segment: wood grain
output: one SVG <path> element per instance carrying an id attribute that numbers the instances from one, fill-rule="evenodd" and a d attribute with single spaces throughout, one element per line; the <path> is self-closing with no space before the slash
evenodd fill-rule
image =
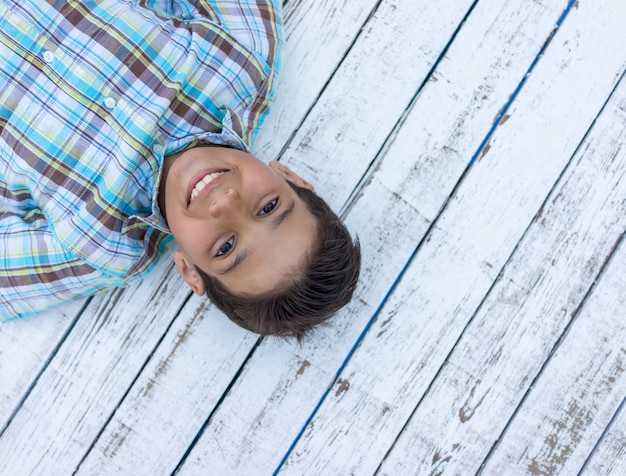
<path id="1" fill-rule="evenodd" d="M 626 188 L 623 184 L 626 177 L 626 116 L 623 109 L 626 104 L 626 81 L 622 81 L 608 104 L 521 242 L 443 367 L 382 465 L 381 474 L 410 473 L 420 465 L 420 471 L 440 471 L 469 474 L 478 470 L 513 414 L 580 306 L 626 227 Z"/>
<path id="2" fill-rule="evenodd" d="M 271 112 L 264 123 L 253 147 L 254 153 L 265 160 L 279 157 L 284 147 L 288 144 L 314 104 L 318 101 L 319 96 L 352 46 L 362 27 L 377 4 L 377 0 L 361 0 L 357 2 L 348 0 L 318 0 L 314 1 L 292 0 L 284 8 L 284 28 L 285 40 L 281 70 L 277 82 L 275 99 L 271 106 Z M 316 164 L 308 164 L 314 168 Z"/>
<path id="3" fill-rule="evenodd" d="M 593 5 L 575 10 L 576 16 L 568 18 L 510 111 L 510 117 L 492 139 L 490 150 L 472 168 L 420 250 L 405 277 L 341 376 L 342 381 L 351 383 L 349 391 L 330 395 L 313 420 L 288 461 L 284 473 L 368 473 L 376 468 L 394 436 L 399 432 L 427 389 L 518 242 L 572 155 L 623 71 L 626 57 L 610 53 L 612 38 L 623 33 L 613 19 L 622 6 L 615 1 L 593 22 Z M 572 104 L 571 93 L 585 94 L 586 101 Z M 406 458 L 405 463 L 416 470 L 420 463 Z M 562 61 L 569 56 L 577 61 Z"/>
<path id="4" fill-rule="evenodd" d="M 75 468 L 96 439 L 103 425 L 110 417 L 170 323 L 173 316 L 187 298 L 187 293 L 183 288 L 184 284 L 176 272 L 163 261 L 157 271 L 163 274 L 164 268 L 169 270 L 161 282 L 144 281 L 137 286 L 96 297 L 91 302 L 42 374 L 32 391 L 0 438 L 0 474 L 10 474 L 18 468 L 24 474 L 66 474 L 69 468 Z M 122 299 L 125 305 L 116 305 Z"/>
<path id="5" fill-rule="evenodd" d="M 5 428 L 13 414 L 26 396 L 30 388 L 62 341 L 64 337 L 71 327 L 86 300 L 82 300 L 50 311 L 45 314 L 20 321 L 0 325 L 0 380 L 1 384 L 0 403 L 0 432 Z"/>
<path id="6" fill-rule="evenodd" d="M 615 246 L 625 227 L 624 86 L 620 85 L 603 109 L 625 68 L 623 20 L 626 8 L 617 0 L 576 2 L 484 149 L 478 148 L 567 5 L 569 0 L 471 0 L 434 2 L 289 0 L 285 9 L 287 41 L 276 101 L 253 149 L 262 159 L 278 158 L 315 183 L 317 191 L 345 215 L 349 228 L 360 236 L 364 258 L 361 283 L 351 304 L 301 345 L 257 337 L 237 328 L 207 302 L 192 295 L 169 266 L 169 255 L 141 284 L 95 297 L 82 313 L 78 302 L 33 319 L 0 327 L 0 475 L 140 475 L 177 474 L 267 474 L 273 472 L 309 417 L 313 416 L 280 472 L 288 474 L 473 474 L 485 465 L 483 474 L 555 474 L 622 475 L 626 470 L 624 439 L 623 319 L 614 311 L 623 309 L 624 244 Z M 416 248 L 417 254 L 345 368 L 337 372 Z M 478 161 L 468 169 L 468 163 L 478 150 Z"/>
<path id="7" fill-rule="evenodd" d="M 611 422 L 605 434 L 591 453 L 581 474 L 588 476 L 592 476 L 601 474 L 608 476 L 618 476 L 626 473 L 626 406 L 623 401 L 621 408 Z"/>
<path id="8" fill-rule="evenodd" d="M 626 395 L 626 324 L 623 317 L 623 310 L 626 303 L 626 247 L 622 241 L 612 258 L 604 274 L 561 345 L 550 360 L 498 446 L 486 463 L 485 470 L 486 474 L 509 474 L 525 472 L 532 475 L 547 474 L 577 474 L 600 436 Z"/>
<path id="9" fill-rule="evenodd" d="M 193 296 L 184 308 L 134 383 L 91 450 L 78 469 L 78 475 L 135 473 L 139 467 L 143 474 L 171 474 L 202 427 L 205 421 L 226 391 L 257 340 L 257 336 L 232 324 L 205 299 Z"/>
<path id="10" fill-rule="evenodd" d="M 282 363 L 277 365 L 276 348 L 266 349 L 263 343 L 246 367 L 240 379 L 231 390 L 231 397 L 221 405 L 200 441 L 181 470 L 181 474 L 198 474 L 210 462 L 217 472 L 233 472 L 241 475 L 256 469 L 262 472 L 272 471 L 287 446 L 312 409 L 360 331 L 376 305 L 364 307 L 368 303 L 377 303 L 400 269 L 410 250 L 420 242 L 423 232 L 416 234 L 406 226 L 424 219 L 417 209 L 407 204 L 402 195 L 387 188 L 375 174 L 360 193 L 358 199 L 349 212 L 347 220 L 353 229 L 361 231 L 364 251 L 368 261 L 364 270 L 363 283 L 355 302 L 360 301 L 360 316 L 352 307 L 335 319 L 327 331 L 320 333 L 314 341 L 307 342 L 297 353 L 283 352 Z M 458 135 L 459 108 L 439 107 L 444 111 L 450 111 L 445 130 L 439 123 L 431 126 L 442 135 L 433 140 L 441 151 L 447 137 Z M 212 456 L 219 451 L 216 442 L 246 442 L 245 446 L 234 446 L 232 461 L 216 461 Z M 525 71 L 533 57 L 528 52 L 528 61 L 511 71 L 511 76 L 500 74 L 508 80 L 509 88 L 501 97 L 505 99 Z M 402 150 L 394 151 L 405 159 L 404 170 L 409 170 L 419 159 L 413 151 Z M 551 30 L 554 22 L 548 19 L 545 24 L 545 36 L 537 38 L 533 35 L 525 41 L 534 42 L 537 50 Z M 483 113 L 483 134 L 489 127 L 501 104 Z M 459 152 L 449 152 L 452 157 L 459 154 L 470 158 L 479 141 L 464 144 Z M 330 393 L 341 398 L 352 391 L 352 385 L 347 392 L 344 377 Z M 331 426 L 333 417 L 337 422 L 345 415 L 352 414 L 362 408 L 356 403 L 344 412 L 334 415 L 328 421 Z M 308 462 L 316 461 L 320 452 L 299 452 Z M 311 363 L 297 380 L 293 378 L 304 361 Z M 441 206 L 452 188 L 447 191 L 432 191 L 441 197 Z M 385 348 L 389 349 L 390 357 L 396 355 L 395 343 L 391 341 Z M 259 384 L 252 375 L 262 375 L 262 392 L 258 392 Z M 338 442 L 337 434 L 333 433 L 326 441 Z M 337 455 L 332 449 L 324 457 L 331 459 Z M 441 158 L 441 168 L 448 167 L 446 160 Z M 431 125 L 428 117 L 422 116 L 423 123 Z M 480 85 L 470 84 L 466 86 L 470 91 Z M 380 217 L 381 223 L 373 222 L 370 217 Z M 442 172 L 436 167 L 432 167 L 434 175 Z M 483 100 L 481 95 L 475 99 L 480 106 Z M 351 451 L 360 446 L 347 444 Z M 378 432 L 378 428 L 370 432 L 365 430 L 368 435 Z M 456 85 L 466 83 L 460 77 Z M 493 64 L 489 61 L 486 66 L 489 71 Z M 438 81 L 431 83 L 433 87 L 442 83 Z M 267 375 L 267 367 L 272 369 L 271 375 Z M 397 223 L 405 223 L 404 227 L 398 228 Z M 464 108 L 461 113 L 464 118 L 467 112 Z M 517 24 L 513 31 L 520 33 Z M 497 51 L 503 52 L 499 43 Z"/>
<path id="11" fill-rule="evenodd" d="M 336 211 L 343 206 L 354 189 L 347 184 L 357 183 L 367 171 L 372 161 L 404 113 L 471 5 L 469 0 L 431 2 L 426 0 L 407 2 L 387 0 L 381 2 L 337 71 L 284 153 L 281 160 L 316 185 L 325 184 L 320 194 Z"/>

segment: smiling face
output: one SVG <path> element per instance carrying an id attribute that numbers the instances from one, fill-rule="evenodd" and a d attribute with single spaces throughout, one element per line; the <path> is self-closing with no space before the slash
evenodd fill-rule
<path id="1" fill-rule="evenodd" d="M 232 292 L 259 295 L 277 289 L 288 275 L 295 273 L 300 269 L 307 252 L 313 245 L 315 221 L 295 192 L 288 184 L 287 179 L 299 186 L 312 189 L 311 185 L 284 166 L 274 161 L 267 165 L 248 153 L 218 146 L 205 146 L 192 148 L 165 158 L 159 194 L 159 205 L 179 248 L 174 257 L 176 265 L 182 277 L 197 294 L 204 294 L 204 284 L 195 269 L 196 265 L 210 276 L 215 277 Z"/>

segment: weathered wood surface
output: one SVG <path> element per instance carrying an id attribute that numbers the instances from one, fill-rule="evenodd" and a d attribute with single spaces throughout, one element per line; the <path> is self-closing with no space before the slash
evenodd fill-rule
<path id="1" fill-rule="evenodd" d="M 626 66 L 626 54 L 603 57 L 616 37 L 625 37 L 617 25 L 610 29 L 611 18 L 623 9 L 621 2 L 604 2 L 604 13 L 595 15 L 593 1 L 571 12 L 507 115 L 507 119 L 492 138 L 488 152 L 481 157 L 466 177 L 409 268 L 410 277 L 405 277 L 341 377 L 346 392 L 332 392 L 311 423 L 286 465 L 286 474 L 369 473 L 375 470 L 414 409 L 430 395 L 424 396 L 471 319 L 567 163 Z M 421 459 L 400 450 L 398 467 L 382 465 L 384 475 L 435 470 L 427 466 L 449 456 L 453 449 L 459 453 L 459 465 L 465 464 L 465 457 L 451 431 L 442 448 L 430 448 L 431 457 Z M 422 438 L 429 438 L 445 420 L 435 418 L 430 426 L 415 422 L 416 432 Z M 476 334 L 472 342 L 481 356 L 498 343 Z M 462 392 L 456 405 L 474 407 L 486 391 L 481 388 L 470 400 Z M 476 382 L 460 371 L 454 377 L 471 388 Z M 421 440 L 407 443 L 406 448 L 419 453 L 423 448 Z M 571 94 L 584 95 L 589 101 L 572 103 Z M 381 358 L 381 349 L 393 349 L 393 354 Z M 625 214 L 619 200 L 614 213 Z M 500 325 L 497 312 L 489 322 Z M 624 220 L 616 224 L 619 234 L 624 228 Z M 506 372 L 516 371 L 509 359 Z M 624 180 L 617 182 L 618 192 L 624 189 Z M 431 405 L 438 408 L 439 402 L 435 396 Z M 466 473 L 452 467 L 451 474 Z M 487 360 L 482 363 L 488 368 L 494 363 Z M 609 250 L 616 239 L 609 237 Z M 558 240 L 549 246 L 558 247 Z"/>
<path id="2" fill-rule="evenodd" d="M 287 456 L 280 474 L 475 474 L 576 474 L 626 474 L 624 398 L 626 394 L 624 300 L 626 204 L 626 81 L 619 82 L 626 67 L 624 19 L 626 8 L 620 0 L 570 2 L 541 0 L 307 2 L 292 0 L 286 3 L 286 48 L 278 98 L 254 149 L 265 160 L 277 157 L 310 179 L 360 237 L 364 255 L 363 276 L 353 303 L 301 345 L 257 337 L 232 325 L 205 300 L 190 295 L 166 259 L 143 283 L 57 309 L 43 316 L 0 327 L 0 475 L 271 474 Z M 567 15 L 475 164 L 467 166 L 565 10 Z M 345 368 L 344 361 L 416 248 L 417 254 Z"/>
<path id="3" fill-rule="evenodd" d="M 504 415 L 512 416 L 526 393 L 530 391 L 544 396 L 570 384 L 541 375 L 539 381 L 551 387 L 546 394 L 537 391 L 537 375 L 580 310 L 584 309 L 583 300 L 601 273 L 603 265 L 611 256 L 626 227 L 625 203 L 626 153 L 622 148 L 626 138 L 626 80 L 622 82 L 546 201 L 461 338 L 414 413 L 382 466 L 382 473 L 395 474 L 406 473 L 407 461 L 419 461 L 435 470 L 456 473 L 472 473 L 479 468 L 499 439 L 508 420 Z M 623 321 L 621 330 L 608 326 L 597 333 L 598 337 L 614 335 L 626 343 L 626 328 L 619 310 L 606 308 L 598 317 L 608 314 Z M 615 346 L 597 346 L 604 352 L 616 351 Z M 565 342 L 579 342 L 578 338 L 568 335 Z"/>
<path id="4" fill-rule="evenodd" d="M 344 205 L 352 191 L 353 185 L 359 181 L 410 104 L 412 99 L 428 76 L 430 69 L 442 53 L 472 4 L 470 0 L 454 0 L 399 2 L 391 0 L 382 0 L 373 15 L 363 27 L 354 44 L 280 160 L 309 178 L 313 184 L 324 184 L 323 195 L 330 205 L 337 209 Z"/>
<path id="5" fill-rule="evenodd" d="M 283 16 L 285 25 L 284 30 L 286 43 L 284 48 L 282 69 L 278 77 L 277 91 L 279 91 L 271 107 L 271 113 L 263 125 L 255 144 L 255 152 L 260 157 L 269 159 L 279 157 L 283 148 L 287 146 L 309 111 L 315 104 L 330 78 L 347 53 L 363 25 L 376 6 L 379 0 L 361 0 L 357 2 L 349 0 L 290 0 L 285 7 Z"/>
<path id="6" fill-rule="evenodd" d="M 34 317 L 14 325 L 0 326 L 0 430 L 4 429 L 24 398 L 28 390 L 38 377 L 50 357 L 62 342 L 63 338 L 70 329 L 84 302 L 80 301 L 72 304 L 63 306 L 42 316 Z"/>
<path id="7" fill-rule="evenodd" d="M 580 312 L 575 312 L 575 320 L 565 338 L 548 362 L 497 446 L 486 463 L 485 472 L 489 474 L 506 474 L 526 472 L 533 474 L 574 474 L 578 472 L 612 418 L 626 394 L 626 328 L 623 312 L 626 301 L 626 249 L 622 235 L 614 255 L 610 257 L 607 269 Z"/>
<path id="8" fill-rule="evenodd" d="M 25 474 L 64 474 L 68 468 L 76 467 L 136 377 L 186 298 L 187 292 L 182 290 L 184 285 L 165 259 L 159 266 L 171 270 L 157 283 L 147 279 L 138 285 L 94 298 L 84 311 L 44 371 L 0 438 L 0 474 L 11 474 L 17 467 Z M 127 303 L 132 303 L 137 314 L 141 308 L 141 320 L 129 318 Z"/>
<path id="9" fill-rule="evenodd" d="M 277 366 L 277 351 L 272 348 L 265 352 L 263 343 L 246 368 L 247 372 L 260 373 L 265 368 L 272 368 L 271 374 L 263 378 L 263 392 L 260 397 L 255 379 L 241 379 L 231 390 L 232 398 L 224 402 L 213 417 L 216 424 L 209 427 L 191 454 L 189 463 L 183 467 L 182 474 L 200 472 L 211 456 L 218 453 L 224 437 L 247 442 L 246 447 L 237 449 L 235 461 L 230 462 L 222 458 L 219 462 L 212 462 L 221 472 L 236 471 L 241 474 L 260 468 L 269 471 L 303 423 L 283 416 L 301 414 L 303 406 L 312 411 L 322 393 L 320 381 L 326 383 L 331 382 L 334 374 L 356 337 L 355 326 L 360 329 L 376 306 L 366 307 L 356 302 L 363 315 L 355 316 L 353 310 L 348 310 L 348 325 L 323 339 L 297 349 L 297 354 L 285 353 L 281 365 Z M 423 221 L 418 199 L 406 200 L 404 193 L 393 195 L 384 184 L 384 172 L 398 174 L 398 170 L 414 170 L 422 159 L 413 152 L 420 148 L 416 143 L 386 155 L 363 196 L 350 210 L 347 221 L 359 220 L 354 228 L 361 231 L 365 254 L 370 256 L 370 263 L 375 259 L 383 258 L 364 278 L 363 289 L 359 291 L 358 300 L 369 303 L 377 303 L 410 253 L 423 235 L 423 231 L 417 234 L 392 222 L 400 215 L 407 224 Z M 421 196 L 438 195 L 440 199 L 438 206 L 432 206 L 433 214 L 426 219 L 434 219 L 437 211 L 449 195 L 452 188 L 503 103 L 525 72 L 533 57 L 548 36 L 562 9 L 555 9 L 553 17 L 545 21 L 543 36 L 531 35 L 536 48 L 525 46 L 519 49 L 529 54 L 509 78 L 509 85 L 491 111 L 483 112 L 484 122 L 474 141 L 468 143 L 458 140 L 448 146 L 465 159 L 454 177 L 448 179 L 448 188 L 443 190 L 430 189 Z M 438 155 L 448 144 L 445 140 L 459 134 L 459 119 L 457 114 L 468 115 L 465 107 L 460 111 L 442 100 L 440 95 L 438 105 L 420 113 L 422 124 L 433 125 L 433 134 L 440 134 L 432 156 L 439 160 L 423 172 L 439 175 L 444 168 L 453 166 L 447 158 Z M 364 431 L 357 426 L 347 425 L 345 431 L 350 431 L 350 438 L 345 439 L 346 451 L 341 453 L 334 452 L 341 444 L 335 433 L 322 442 L 333 441 L 333 450 L 327 451 L 323 464 L 333 459 L 336 464 L 345 464 L 351 454 L 362 462 L 364 453 L 374 455 L 376 451 L 361 451 L 362 442 L 357 442 L 358 436 L 373 442 L 379 428 Z M 400 360 L 394 364 L 392 354 L 386 359 L 380 359 L 380 346 L 363 365 L 386 366 L 385 372 L 397 365 L 394 375 L 401 374 L 407 360 Z M 352 424 L 360 418 L 360 412 L 351 406 L 329 414 L 328 423 L 333 430 L 340 431 L 339 421 L 349 417 Z M 503 52 L 500 41 L 496 41 L 492 49 L 483 55 L 490 60 L 485 66 L 489 74 L 501 58 L 493 58 L 493 51 Z M 438 267 L 442 259 L 452 260 L 453 270 L 459 257 L 459 251 L 455 250 L 433 260 L 433 267 Z M 451 112 L 446 121 L 433 122 L 429 114 L 432 109 Z M 369 221 L 379 210 L 392 221 L 381 229 L 379 223 Z M 333 393 L 340 399 L 351 393 L 342 391 L 348 378 L 342 377 Z M 494 7 L 492 3 L 476 12 L 475 21 L 481 22 L 487 12 Z M 419 128 L 413 127 L 406 134 L 412 140 L 429 135 L 415 133 Z M 466 66 L 467 51 L 463 49 L 456 58 Z M 519 25 L 515 24 L 510 34 L 520 41 Z M 382 347 L 396 350 L 397 342 L 391 339 Z M 468 45 L 461 30 L 458 43 L 462 49 Z M 507 76 L 500 71 L 488 77 L 492 84 L 497 83 L 490 78 Z M 471 130 L 482 125 L 476 120 L 465 126 Z M 442 183 L 424 177 L 422 190 L 433 182 Z M 468 85 L 465 77 L 458 75 L 456 84 Z M 371 379 L 379 379 L 379 370 L 366 374 Z M 436 269 L 428 269 L 427 280 L 438 274 Z M 444 287 L 438 292 L 444 294 L 438 302 L 445 301 L 448 290 Z M 469 84 L 469 91 L 480 90 L 480 84 Z M 483 94 L 471 96 L 482 106 Z M 392 165 L 385 167 L 390 156 L 397 157 Z M 535 22 L 522 22 L 530 27 L 535 34 Z M 305 460 L 314 464 L 320 460 L 319 456 Z M 447 82 L 441 80 L 428 85 L 434 87 Z M 450 299 L 448 305 L 457 306 L 458 299 Z M 310 364 L 297 376 L 303 362 Z M 467 220 L 461 220 L 458 227 L 467 227 Z M 283 438 L 286 442 L 276 446 L 278 438 Z M 397 193 L 405 191 L 397 187 L 390 190 Z M 234 436 L 239 427 L 243 432 L 240 436 Z M 463 91 L 462 97 L 467 101 L 467 92 Z M 221 428 L 228 428 L 228 435 L 223 432 Z M 498 38 L 500 32 L 496 31 L 493 37 Z M 268 389 L 270 378 L 274 385 Z M 421 97 L 414 107 L 419 108 Z M 274 395 L 281 395 L 277 398 L 266 399 Z M 448 97 L 456 97 L 453 90 Z M 289 392 L 284 391 L 284 386 L 289 386 Z M 451 49 L 448 54 L 453 62 Z M 421 94 L 429 94 L 426 88 Z M 401 142 L 396 140 L 392 148 Z M 318 435 L 319 426 L 314 423 Z M 406 394 L 400 391 L 399 398 Z M 262 464 L 267 461 L 267 470 Z M 468 213 L 465 207 L 461 213 Z M 484 82 L 483 76 L 476 74 Z"/>
<path id="10" fill-rule="evenodd" d="M 581 474 L 590 476 L 599 475 L 609 475 L 618 476 L 623 473 L 626 466 L 626 398 L 623 399 L 620 409 L 607 428 L 605 433 L 587 460 Z"/>

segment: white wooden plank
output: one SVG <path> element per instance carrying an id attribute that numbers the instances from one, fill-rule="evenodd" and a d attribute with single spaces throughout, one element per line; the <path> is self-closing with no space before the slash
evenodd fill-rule
<path id="1" fill-rule="evenodd" d="M 132 386 L 128 394 L 78 470 L 77 475 L 112 474 L 171 474 L 192 442 L 256 342 L 258 337 L 234 325 L 205 299 L 194 295 L 182 311 L 157 350 Z"/>
<path id="2" fill-rule="evenodd" d="M 403 281 L 341 376 L 341 383 L 348 391 L 331 393 L 294 450 L 284 470 L 286 474 L 368 473 L 376 468 L 391 439 L 403 426 L 477 308 L 572 154 L 626 65 L 626 58 L 615 40 L 624 38 L 624 32 L 618 21 L 624 5 L 615 1 L 602 3 L 602 11 L 592 2 L 573 10 L 510 110 L 510 117 L 491 140 L 490 150 L 474 166 L 416 257 Z M 572 102 L 572 96 L 585 97 L 585 101 Z"/>
<path id="3" fill-rule="evenodd" d="M 277 157 L 298 127 L 313 104 L 318 100 L 320 93 L 345 55 L 378 0 L 318 0 L 314 1 L 292 0 L 285 5 L 283 18 L 285 42 L 283 50 L 283 61 L 277 82 L 275 99 L 271 106 L 271 112 L 264 123 L 254 146 L 254 153 L 268 160 Z M 308 165 L 315 167 L 314 163 Z"/>
<path id="4" fill-rule="evenodd" d="M 626 394 L 626 325 L 623 311 L 626 304 L 626 247 L 623 242 L 611 260 L 607 270 L 570 330 L 565 341 L 558 349 L 507 430 L 503 439 L 486 463 L 485 474 L 577 474 Z"/>
<path id="5" fill-rule="evenodd" d="M 184 283 L 171 267 L 165 279 L 156 286 L 148 280 L 136 286 L 94 298 L 39 379 L 36 385 L 0 438 L 0 474 L 13 474 L 18 467 L 22 474 L 63 475 L 73 471 L 94 440 L 150 354 L 167 328 L 176 310 L 180 308 L 187 295 L 183 290 Z M 158 265 L 160 275 L 168 265 L 165 260 Z M 116 305 L 121 298 L 126 305 Z"/>
<path id="6" fill-rule="evenodd" d="M 615 243 L 626 228 L 626 185 L 626 81 L 623 80 L 562 178 L 491 292 L 459 342 L 382 465 L 381 474 L 441 472 L 456 474 L 471 474 L 477 471 L 517 407 L 532 381 L 548 358 L 554 346 L 596 278 L 602 264 L 613 251 Z"/>
<path id="7" fill-rule="evenodd" d="M 626 406 L 623 406 L 612 422 L 610 427 L 587 462 L 582 474 L 586 476 L 595 476 L 599 475 L 610 476 L 618 476 L 626 474 Z"/>
<path id="8" fill-rule="evenodd" d="M 84 299 L 68 305 L 57 308 L 39 316 L 0 325 L 0 431 L 6 426 L 13 413 L 17 408 L 35 379 L 39 374 L 71 326 L 84 303 Z"/>
<path id="9" fill-rule="evenodd" d="M 491 18 L 490 11 L 500 12 L 497 4 L 487 3 L 483 11 L 481 2 L 475 16 L 470 17 L 437 74 L 438 81 L 429 83 L 382 162 L 348 215 L 348 224 L 360 233 L 365 258 L 362 282 L 353 303 L 326 327 L 299 347 L 276 346 L 271 342 L 263 342 L 231 391 L 229 397 L 219 408 L 179 474 L 202 474 L 204 468 L 211 467 L 216 474 L 249 474 L 271 472 L 311 411 L 351 345 L 406 259 L 423 236 L 428 219 L 433 219 L 502 105 L 525 72 L 534 55 L 546 38 L 561 10 L 550 3 L 518 6 L 522 20 L 519 25 L 500 21 L 501 30 L 493 26 L 492 39 L 483 44 L 482 35 L 490 23 L 480 19 Z M 413 189 L 404 187 L 388 188 L 389 169 L 399 169 L 420 175 L 419 187 L 424 196 L 433 195 L 425 208 L 433 214 L 425 219 Z M 469 60 L 474 60 L 473 68 L 464 75 L 455 75 Z M 501 38 L 507 38 L 512 49 L 502 49 Z M 342 382 L 335 388 L 339 395 L 345 394 Z M 319 456 L 311 452 L 303 457 L 312 459 Z M 514 9 L 501 12 L 504 18 Z M 429 166 L 421 166 L 425 156 Z"/>
<path id="10" fill-rule="evenodd" d="M 466 0 L 432 2 L 428 0 L 402 2 L 383 0 L 341 66 L 283 155 L 281 161 L 295 170 L 315 185 L 324 184 L 324 188 L 318 190 L 333 209 L 340 209 L 353 190 L 345 185 L 357 182 L 368 169 L 372 157 L 382 146 L 409 103 L 473 2 Z"/>

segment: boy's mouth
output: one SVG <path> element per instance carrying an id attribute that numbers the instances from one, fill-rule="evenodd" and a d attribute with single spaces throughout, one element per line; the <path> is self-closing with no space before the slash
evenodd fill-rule
<path id="1" fill-rule="evenodd" d="M 188 196 L 188 203 L 190 203 L 198 197 L 203 191 L 207 192 L 213 186 L 217 184 L 218 180 L 227 170 L 211 170 L 209 171 L 204 171 L 196 175 L 192 180 L 190 184 L 190 190 Z"/>

